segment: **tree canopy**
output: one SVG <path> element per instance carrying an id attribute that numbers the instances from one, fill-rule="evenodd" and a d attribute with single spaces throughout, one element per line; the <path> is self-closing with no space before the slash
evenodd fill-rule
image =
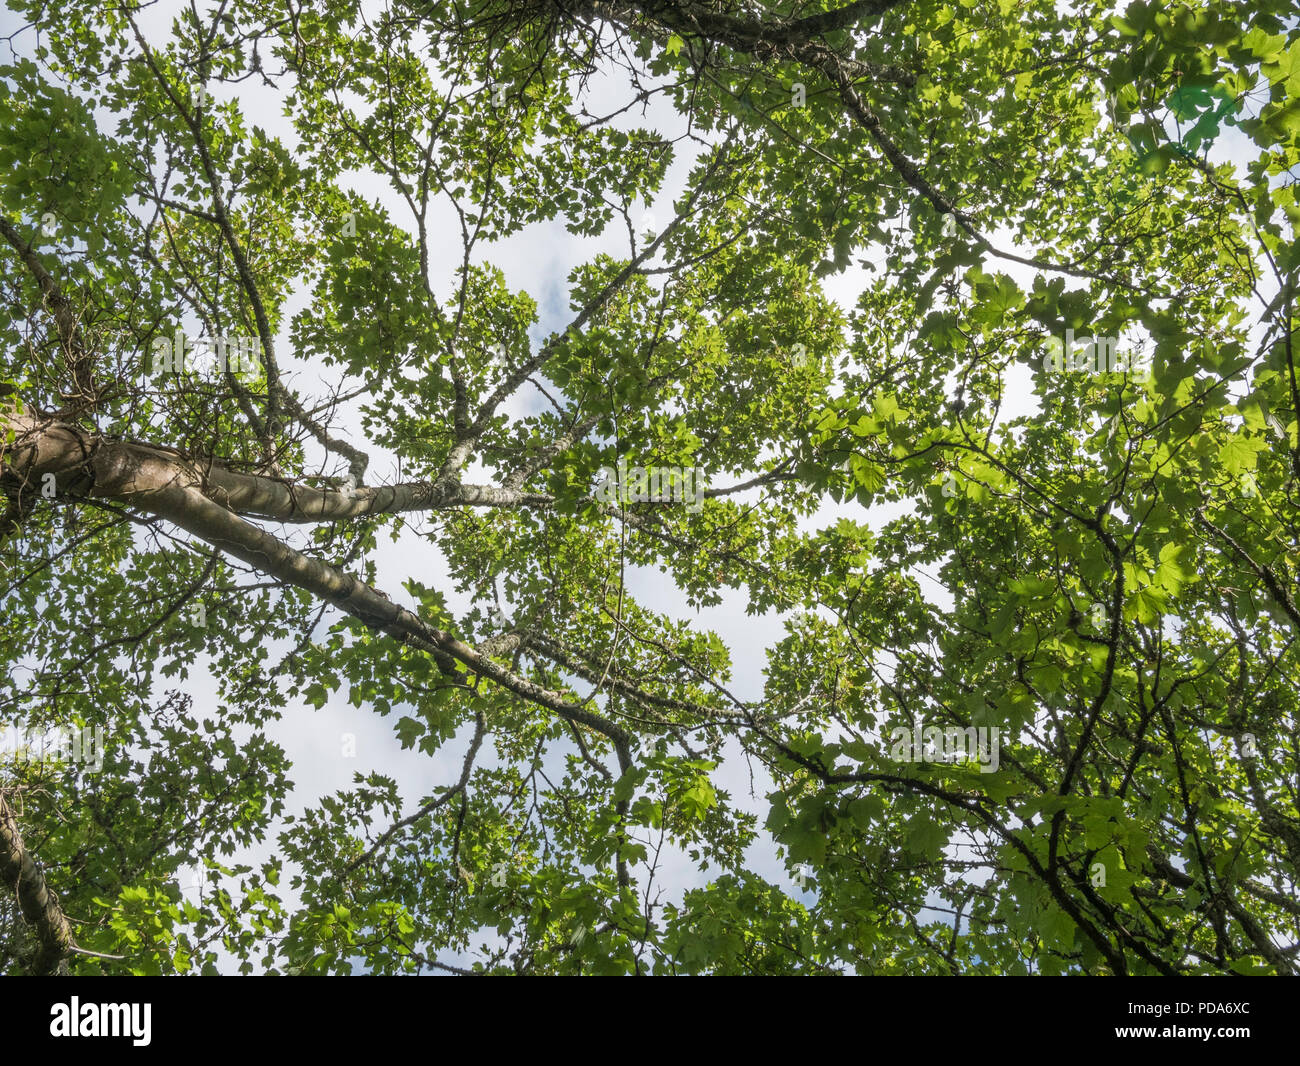
<path id="1" fill-rule="evenodd" d="M 1300 429 L 1293 296 L 1299 264 L 1300 27 L 1286 0 L 1097 3 L 1093 0 L 521 0 L 210 0 L 188 3 L 9 0 L 0 82 L 1 724 L 18 737 L 72 737 L 56 757 L 5 755 L 0 783 L 0 965 L 15 973 L 1294 974 L 1299 964 Z M 275 725 L 311 726 L 324 707 L 345 704 L 385 722 L 430 768 L 414 792 L 381 759 L 359 758 L 349 788 L 305 797 Z M 721 607 L 752 620 L 754 644 L 725 641 L 700 612 Z M 332 733 L 318 744 L 322 761 L 352 755 Z M 198 864 L 212 877 L 197 895 L 182 880 Z"/>

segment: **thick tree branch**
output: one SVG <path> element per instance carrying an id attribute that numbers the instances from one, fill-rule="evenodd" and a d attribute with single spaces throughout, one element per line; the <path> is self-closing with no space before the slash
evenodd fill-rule
<path id="1" fill-rule="evenodd" d="M 36 932 L 38 951 L 31 965 L 31 973 L 38 976 L 51 975 L 73 948 L 71 929 L 55 894 L 49 887 L 42 872 L 25 846 L 15 815 L 0 791 L 0 883 L 6 891 L 14 892 L 25 920 Z"/>

